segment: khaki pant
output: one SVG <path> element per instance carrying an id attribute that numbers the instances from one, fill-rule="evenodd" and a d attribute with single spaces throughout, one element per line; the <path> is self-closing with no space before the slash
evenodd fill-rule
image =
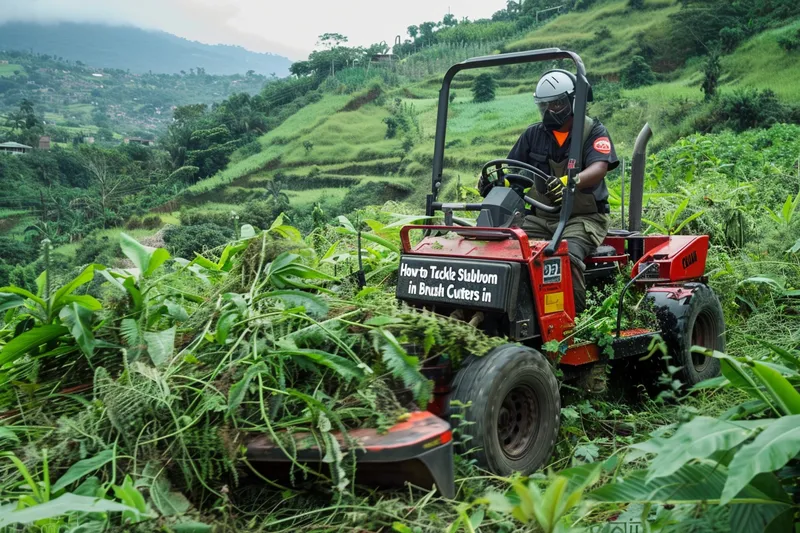
<path id="1" fill-rule="evenodd" d="M 593 252 L 603 241 L 607 234 L 610 223 L 609 214 L 577 215 L 568 220 L 562 237 L 567 243 L 570 257 L 576 314 L 584 310 L 586 302 L 584 272 L 586 267 L 583 260 Z M 559 224 L 557 219 L 547 219 L 533 215 L 527 215 L 525 219 L 522 228 L 531 240 L 550 240 Z"/>

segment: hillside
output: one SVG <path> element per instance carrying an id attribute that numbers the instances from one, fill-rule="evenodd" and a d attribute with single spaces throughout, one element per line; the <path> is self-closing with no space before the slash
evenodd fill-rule
<path id="1" fill-rule="evenodd" d="M 46 125 L 47 132 L 55 142 L 66 143 L 72 141 L 73 137 L 84 134 L 96 135 L 102 129 L 104 133 L 100 140 L 110 140 L 111 132 L 124 136 L 152 136 L 163 133 L 172 119 L 172 110 L 177 106 L 200 103 L 210 105 L 237 93 L 255 94 L 273 78 L 257 74 L 241 72 L 230 76 L 217 76 L 192 68 L 185 72 L 170 74 L 137 74 L 121 69 L 105 69 L 79 61 L 75 62 L 49 56 L 12 51 L 0 53 L 0 60 L 9 64 L 0 64 L 0 116 L 13 112 L 24 99 L 32 102 Z M 1 134 L 6 121 L 0 121 Z"/>
<path id="2" fill-rule="evenodd" d="M 150 72 L 172 74 L 200 67 L 209 74 L 220 75 L 243 74 L 250 70 L 263 75 L 286 76 L 291 63 L 289 59 L 279 55 L 252 52 L 238 46 L 208 45 L 184 39 L 164 32 L 148 31 L 132 27 L 82 23 L 64 23 L 43 25 L 32 23 L 11 22 L 0 25 L 0 50 L 30 51 L 74 61 L 79 61 L 101 68 L 119 69 L 141 74 Z"/>

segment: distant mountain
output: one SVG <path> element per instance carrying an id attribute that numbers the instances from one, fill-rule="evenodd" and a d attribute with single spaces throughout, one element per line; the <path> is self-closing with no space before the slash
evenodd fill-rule
<path id="1" fill-rule="evenodd" d="M 199 67 L 204 68 L 207 74 L 243 74 L 250 70 L 267 75 L 274 73 L 280 77 L 286 76 L 291 62 L 288 58 L 274 54 L 252 52 L 238 46 L 218 45 L 208 45 L 184 39 L 164 32 L 143 30 L 134 27 L 79 23 L 63 23 L 48 25 L 12 22 L 0 25 L 0 50 L 21 50 L 50 55 L 74 61 L 78 60 L 97 67 L 127 70 L 138 73 L 176 73 Z"/>

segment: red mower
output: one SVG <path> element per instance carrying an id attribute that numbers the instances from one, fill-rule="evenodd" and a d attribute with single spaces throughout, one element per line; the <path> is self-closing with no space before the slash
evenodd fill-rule
<path id="1" fill-rule="evenodd" d="M 582 144 L 573 142 L 569 156 L 569 183 L 564 193 L 558 228 L 550 242 L 531 241 L 519 226 L 527 204 L 552 209 L 518 193 L 512 188 L 515 182 L 529 188 L 533 180 L 520 172 L 531 167 L 515 160 L 493 160 L 482 167 L 484 175 L 502 170 L 512 187 L 495 186 L 481 204 L 445 203 L 436 200 L 441 187 L 450 85 L 455 75 L 463 70 L 542 61 L 571 60 L 576 68 L 575 116 L 585 116 L 589 90 L 584 65 L 577 54 L 554 48 L 470 59 L 448 69 L 440 92 L 434 156 L 432 189 L 427 198 L 426 215 L 444 214 L 444 225 L 406 226 L 401 230 L 402 253 L 397 284 L 397 298 L 413 306 L 428 309 L 445 316 L 456 315 L 492 335 L 508 338 L 509 342 L 484 355 L 467 358 L 457 370 L 444 358 L 427 362 L 422 372 L 435 383 L 434 398 L 426 412 L 417 412 L 382 436 L 372 429 L 350 432 L 350 442 L 360 443 L 355 451 L 358 462 L 357 481 L 380 485 L 394 485 L 404 480 L 428 488 L 433 481 L 445 497 L 454 497 L 452 432 L 448 420 L 452 399 L 467 405 L 463 429 L 480 467 L 502 476 L 517 471 L 527 475 L 546 465 L 557 439 L 560 421 L 561 397 L 555 371 L 558 366 L 569 379 L 590 376 L 609 361 L 597 344 L 568 342 L 565 352 L 555 355 L 541 349 L 546 342 L 564 340 L 574 328 L 575 311 L 569 255 L 561 236 L 572 209 L 574 189 L 573 177 L 582 169 Z M 613 343 L 614 359 L 637 361 L 649 352 L 650 343 L 658 334 L 666 341 L 672 365 L 680 367 L 677 378 L 689 386 L 719 374 L 719 361 L 691 353 L 692 345 L 723 351 L 725 327 L 721 307 L 704 275 L 709 236 L 645 235 L 640 234 L 646 147 L 652 132 L 646 124 L 635 142 L 627 230 L 610 230 L 605 240 L 586 260 L 586 286 L 617 280 L 626 265 L 632 265 L 631 274 L 621 294 Z M 620 330 L 624 298 L 630 288 L 645 294 L 652 302 L 659 325 L 652 330 Z M 249 443 L 249 461 L 270 464 L 265 470 L 275 472 L 292 464 L 267 436 Z M 322 465 L 322 451 L 305 436 L 297 435 L 297 461 Z M 476 227 L 465 226 L 452 215 L 457 211 L 478 211 Z M 583 139 L 584 121 L 574 120 L 572 139 Z M 424 231 L 422 239 L 413 245 L 410 233 Z M 631 375 L 629 381 L 641 380 L 639 375 Z"/>

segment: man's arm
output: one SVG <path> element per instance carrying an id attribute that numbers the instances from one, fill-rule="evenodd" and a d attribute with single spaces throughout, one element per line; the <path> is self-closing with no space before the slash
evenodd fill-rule
<path id="1" fill-rule="evenodd" d="M 604 161 L 596 161 L 578 174 L 579 178 L 578 189 L 580 190 L 589 189 L 599 184 L 605 177 L 608 171 L 608 162 Z"/>

